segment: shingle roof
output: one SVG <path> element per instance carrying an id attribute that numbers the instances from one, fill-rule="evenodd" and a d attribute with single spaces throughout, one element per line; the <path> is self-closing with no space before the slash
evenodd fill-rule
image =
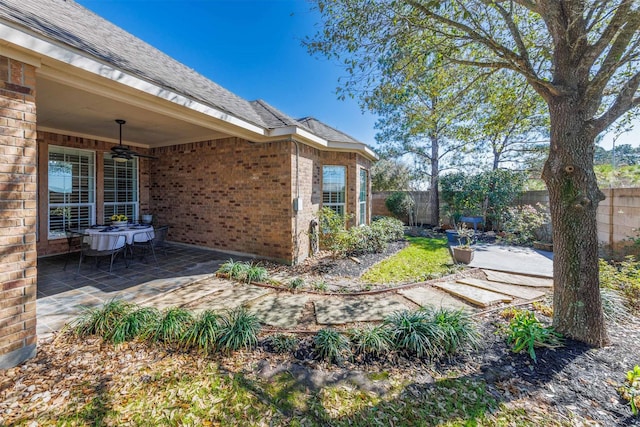
<path id="1" fill-rule="evenodd" d="M 258 100 L 250 102 L 255 110 L 261 117 L 268 128 L 272 129 L 285 126 L 298 126 L 302 125 L 298 121 L 294 119 L 262 100 Z"/>
<path id="2" fill-rule="evenodd" d="M 301 124 L 312 131 L 316 135 L 321 137 L 331 142 L 354 143 L 363 144 L 361 142 L 343 132 L 336 129 L 312 117 L 307 117 L 296 120 Z"/>
<path id="3" fill-rule="evenodd" d="M 266 128 L 270 127 L 263 119 L 250 102 L 236 95 L 120 28 L 71 0 L 0 0 L 0 17 L 21 25 L 38 34 L 75 48 L 102 61 L 163 87 L 180 93 L 254 124 Z"/>

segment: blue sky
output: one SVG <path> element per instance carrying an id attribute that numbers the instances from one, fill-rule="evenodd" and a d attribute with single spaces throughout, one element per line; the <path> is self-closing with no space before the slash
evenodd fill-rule
<path id="1" fill-rule="evenodd" d="M 312 116 L 372 146 L 375 142 L 374 115 L 361 113 L 357 100 L 340 101 L 335 94 L 339 76 L 347 74 L 338 64 L 310 56 L 301 44 L 303 38 L 314 33 L 319 16 L 310 10 L 310 4 L 303 0 L 75 0 L 80 4 L 164 52 L 222 86 L 247 100 L 262 99 L 294 118 Z"/>
<path id="2" fill-rule="evenodd" d="M 75 0 L 82 5 L 159 49 L 229 90 L 248 100 L 262 99 L 294 118 L 312 116 L 370 145 L 375 148 L 375 117 L 367 113 L 363 114 L 356 100 L 339 101 L 335 93 L 339 77 L 347 74 L 338 63 L 310 56 L 301 44 L 303 38 L 314 33 L 320 21 L 318 13 L 310 10 L 310 3 L 304 0 Z M 640 125 L 637 120 L 634 130 L 616 139 L 616 145 L 629 144 L 640 147 Z M 613 137 L 607 134 L 600 144 L 610 150 Z"/>

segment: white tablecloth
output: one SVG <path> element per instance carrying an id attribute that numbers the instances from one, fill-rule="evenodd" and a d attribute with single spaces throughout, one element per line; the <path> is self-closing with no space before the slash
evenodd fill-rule
<path id="1" fill-rule="evenodd" d="M 154 237 L 154 232 L 153 227 L 149 226 L 144 228 L 133 228 L 120 227 L 114 230 L 106 232 L 100 231 L 103 229 L 88 229 L 84 232 L 90 236 L 91 249 L 101 251 L 115 249 L 124 246 L 124 243 L 118 242 L 119 236 L 125 236 L 127 245 L 132 245 L 134 237 L 137 233 L 143 233 L 135 237 L 137 242 L 142 242 Z"/>

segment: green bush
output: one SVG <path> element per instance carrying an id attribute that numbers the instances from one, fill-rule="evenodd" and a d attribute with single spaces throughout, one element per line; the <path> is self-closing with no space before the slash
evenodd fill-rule
<path id="1" fill-rule="evenodd" d="M 299 339 L 295 336 L 287 334 L 280 333 L 271 336 L 267 339 L 269 343 L 275 352 L 280 353 L 289 353 L 294 351 L 297 347 L 299 343 Z"/>
<path id="2" fill-rule="evenodd" d="M 549 215 L 540 204 L 537 209 L 529 204 L 524 206 L 512 207 L 507 208 L 502 219 L 503 228 L 506 234 L 502 239 L 508 243 L 520 245 L 532 245 L 536 238 L 536 232 L 541 226 L 549 221 Z"/>
<path id="3" fill-rule="evenodd" d="M 599 265 L 601 287 L 615 290 L 621 293 L 625 298 L 627 306 L 634 313 L 640 312 L 640 262 L 636 260 L 634 256 L 627 256 L 624 261 L 617 263 L 609 263 L 601 259 Z"/>
<path id="4" fill-rule="evenodd" d="M 303 286 L 304 288 L 305 283 L 303 278 L 298 277 L 291 280 L 290 281 L 288 285 L 288 288 L 293 290 L 302 288 Z"/>
<path id="5" fill-rule="evenodd" d="M 185 309 L 176 307 L 172 307 L 163 312 L 154 330 L 151 332 L 150 337 L 153 341 L 160 342 L 167 344 L 180 344 L 184 335 L 190 326 L 194 319 L 192 313 Z"/>
<path id="6" fill-rule="evenodd" d="M 367 356 L 373 356 L 378 357 L 389 352 L 393 346 L 390 338 L 388 329 L 380 325 L 376 326 L 371 325 L 367 325 L 363 327 L 350 329 L 349 333 L 354 353 Z"/>
<path id="7" fill-rule="evenodd" d="M 323 207 L 319 212 L 319 243 L 321 248 L 336 253 L 342 252 L 342 247 L 340 242 L 346 230 L 346 224 L 348 217 L 344 215 L 340 215 L 332 209 L 328 207 Z"/>
<path id="8" fill-rule="evenodd" d="M 233 351 L 242 348 L 249 349 L 256 346 L 258 339 L 258 334 L 261 328 L 258 319 L 244 308 L 241 307 L 230 311 L 226 315 L 222 317 L 221 322 L 219 340 L 219 347 L 227 351 Z"/>
<path id="9" fill-rule="evenodd" d="M 121 322 L 124 317 L 135 309 L 136 306 L 132 303 L 121 300 L 114 299 L 107 302 L 100 307 L 85 309 L 76 320 L 71 323 L 74 330 L 78 335 L 82 336 L 97 335 L 106 339 L 113 334 L 113 331 L 117 324 Z"/>
<path id="10" fill-rule="evenodd" d="M 184 348 L 196 348 L 201 351 L 206 355 L 213 349 L 217 348 L 217 343 L 221 333 L 221 316 L 210 310 L 206 310 L 199 315 L 195 322 L 191 323 L 184 333 L 181 341 Z"/>
<path id="11" fill-rule="evenodd" d="M 404 352 L 409 355 L 413 355 L 420 358 L 424 357 L 431 358 L 438 356 L 440 351 L 439 343 L 443 342 L 442 331 L 432 320 L 429 312 L 421 310 L 411 311 L 405 310 L 393 313 L 384 320 L 384 325 L 388 329 L 392 341 L 396 349 Z"/>
<path id="12" fill-rule="evenodd" d="M 404 237 L 404 225 L 399 219 L 383 216 L 382 217 L 378 217 L 374 220 L 372 222 L 370 227 L 373 231 L 382 235 L 384 239 L 390 242 L 400 240 Z"/>
<path id="13" fill-rule="evenodd" d="M 230 260 L 222 264 L 217 271 L 219 273 L 226 274 L 232 279 L 247 283 L 256 282 L 263 283 L 268 280 L 268 273 L 265 268 L 248 262 L 236 262 L 231 259 Z"/>
<path id="14" fill-rule="evenodd" d="M 160 317 L 160 313 L 157 309 L 149 307 L 133 308 L 129 313 L 127 313 L 116 323 L 111 332 L 106 334 L 105 338 L 116 344 L 132 340 L 139 337 L 145 338 L 149 336 L 159 322 Z"/>
<path id="15" fill-rule="evenodd" d="M 435 310 L 423 309 L 430 313 L 431 319 L 440 329 L 441 333 L 439 335 L 441 341 L 437 344 L 445 355 L 451 356 L 463 350 L 475 350 L 480 346 L 481 336 L 477 329 L 476 325 L 468 313 L 462 310 L 456 310 L 445 308 L 440 308 Z"/>
<path id="16" fill-rule="evenodd" d="M 411 196 L 408 192 L 393 192 L 385 201 L 385 205 L 390 212 L 398 217 L 402 218 L 406 218 L 411 215 L 415 206 L 415 202 Z"/>
<path id="17" fill-rule="evenodd" d="M 317 354 L 320 359 L 328 361 L 330 363 L 335 362 L 339 363 L 350 356 L 350 345 L 349 341 L 346 337 L 336 330 L 331 328 L 327 328 L 318 331 L 314 338 L 314 347 Z"/>
<path id="18" fill-rule="evenodd" d="M 551 327 L 546 327 L 542 325 L 531 311 L 519 311 L 511 320 L 509 324 L 507 336 L 508 343 L 512 346 L 512 351 L 516 353 L 527 351 L 532 360 L 537 363 L 537 357 L 534 349 L 538 347 L 556 348 L 562 346 L 562 336 Z"/>

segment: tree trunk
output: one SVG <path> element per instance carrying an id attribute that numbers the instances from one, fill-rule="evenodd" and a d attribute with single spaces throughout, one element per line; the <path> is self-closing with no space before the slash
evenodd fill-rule
<path id="1" fill-rule="evenodd" d="M 598 187 L 593 168 L 593 158 L 595 138 L 588 121 L 575 106 L 581 104 L 574 99 L 563 98 L 549 103 L 551 122 L 551 143 L 549 156 L 544 167 L 543 174 L 549 193 L 554 245 L 554 327 L 566 336 L 597 347 L 604 346 L 608 340 L 600 297 L 598 263 L 598 247 L 596 214 L 599 202 L 605 197 Z"/>
<path id="2" fill-rule="evenodd" d="M 439 215 L 440 211 L 438 187 L 439 181 L 439 147 L 438 138 L 434 137 L 431 137 L 431 151 L 430 166 L 431 170 L 430 183 L 430 187 L 428 205 L 430 210 L 429 215 L 433 226 L 440 226 Z"/>

